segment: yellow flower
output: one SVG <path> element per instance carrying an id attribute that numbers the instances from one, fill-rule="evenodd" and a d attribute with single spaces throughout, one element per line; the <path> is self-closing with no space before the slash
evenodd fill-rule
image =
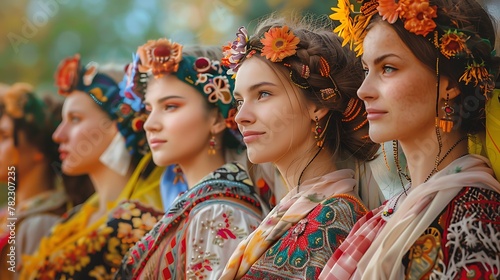
<path id="1" fill-rule="evenodd" d="M 283 59 L 296 53 L 297 44 L 300 42 L 300 39 L 294 35 L 292 31 L 289 30 L 288 26 L 281 27 L 276 27 L 272 28 L 264 34 L 264 38 L 260 40 L 264 47 L 263 47 L 261 55 L 264 56 L 272 62 L 279 62 L 283 60 Z"/>
<path id="2" fill-rule="evenodd" d="M 338 7 L 333 7 L 330 9 L 334 12 L 329 17 L 333 20 L 339 21 L 341 23 L 332 31 L 336 33 L 344 39 L 342 45 L 345 46 L 348 42 L 352 48 L 354 40 L 354 31 L 353 26 L 354 28 L 353 19 L 349 16 L 352 10 L 352 6 L 348 0 L 338 0 Z"/>
<path id="3" fill-rule="evenodd" d="M 103 265 L 99 265 L 99 266 L 94 267 L 94 269 L 89 272 L 89 276 L 93 277 L 98 280 L 110 280 L 114 278 L 112 274 L 107 273 L 107 272 Z"/>

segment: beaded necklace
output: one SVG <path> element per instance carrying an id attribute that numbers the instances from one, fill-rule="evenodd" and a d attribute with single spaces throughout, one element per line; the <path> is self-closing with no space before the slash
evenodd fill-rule
<path id="1" fill-rule="evenodd" d="M 467 139 L 467 136 L 464 136 L 454 143 L 441 159 L 437 161 L 436 167 L 435 167 L 427 177 L 424 182 L 424 183 L 428 181 L 432 175 L 433 175 L 438 171 L 437 168 L 451 152 L 458 144 Z M 405 174 L 406 179 L 410 182 L 410 187 L 407 189 L 403 186 L 403 191 L 399 194 L 394 203 L 392 207 L 390 207 L 386 210 L 383 211 L 382 214 L 384 217 L 388 217 L 394 213 L 396 207 L 399 200 L 403 194 L 406 194 L 408 189 L 411 187 L 411 181 L 410 177 Z M 459 158 L 464 156 L 468 154 L 469 153 L 467 153 L 463 155 L 459 157 Z M 400 174 L 402 173 L 401 171 Z"/>

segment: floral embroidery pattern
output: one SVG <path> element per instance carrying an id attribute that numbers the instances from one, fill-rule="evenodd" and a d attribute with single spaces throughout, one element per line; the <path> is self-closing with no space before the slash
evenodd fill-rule
<path id="1" fill-rule="evenodd" d="M 78 239 L 73 243 L 66 247 L 49 255 L 48 259 L 36 269 L 36 279 L 74 278 L 97 279 L 112 279 L 117 268 L 121 262 L 124 255 L 132 245 L 140 239 L 144 233 L 152 227 L 152 221 L 156 222 L 162 213 L 139 205 L 135 203 L 125 202 L 118 206 L 114 212 L 110 216 L 110 220 L 85 236 Z"/>

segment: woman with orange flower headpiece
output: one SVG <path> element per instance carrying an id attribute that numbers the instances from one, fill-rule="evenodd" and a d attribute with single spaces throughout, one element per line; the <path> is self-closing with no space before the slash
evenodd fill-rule
<path id="1" fill-rule="evenodd" d="M 379 146 L 368 139 L 368 130 L 363 103 L 356 95 L 356 90 L 362 82 L 363 74 L 353 51 L 341 46 L 341 39 L 324 26 L 312 27 L 316 19 L 312 17 L 301 22 L 289 21 L 271 16 L 260 23 L 254 35 L 249 38 L 244 27 L 238 30 L 237 39 L 225 48 L 225 61 L 237 75 L 234 95 L 238 110 L 235 119 L 247 145 L 248 157 L 254 163 L 271 162 L 276 165 L 286 182 L 287 194 L 249 237 L 240 244 L 228 263 L 221 279 L 317 279 L 328 258 L 348 234 L 354 223 L 369 210 L 359 197 L 363 186 L 374 194 L 378 194 L 378 187 L 372 184 L 368 189 L 367 184 L 359 185 L 357 176 L 362 176 L 368 182 L 374 182 L 365 163 L 374 158 Z M 371 207 L 381 205 L 378 201 Z"/>
<path id="2" fill-rule="evenodd" d="M 240 135 L 235 131 L 231 118 L 233 80 L 219 61 L 220 54 L 207 47 L 183 51 L 183 45 L 164 39 L 149 41 L 138 49 L 132 68 L 137 78 L 132 81 L 138 83 L 127 93 L 141 100 L 144 96 L 144 103 L 149 114 L 144 126 L 155 164 L 161 166 L 178 165 L 184 174 L 188 190 L 178 196 L 159 223 L 129 251 L 115 279 L 219 279 L 225 264 L 238 243 L 257 227 L 268 209 L 254 189 L 252 180 L 243 165 L 228 160 L 225 155 L 232 150 L 241 150 Z"/>
<path id="3" fill-rule="evenodd" d="M 79 207 L 67 213 L 64 218 L 55 225 L 47 237 L 43 238 L 37 251 L 32 255 L 25 257 L 21 273 L 21 279 L 109 279 L 114 275 L 124 254 L 137 241 L 155 224 L 162 215 L 159 195 L 159 179 L 163 168 L 156 168 L 152 164 L 142 126 L 145 117 L 144 112 L 131 110 L 131 106 L 117 82 L 118 78 L 123 78 L 123 70 L 107 69 L 91 61 L 86 67 L 81 67 L 79 54 L 62 61 L 56 74 L 56 84 L 61 95 L 65 96 L 62 112 L 62 121 L 51 137 L 59 144 L 59 155 L 62 162 L 61 168 L 63 173 L 72 175 L 87 174 L 91 179 L 95 189 L 95 194 Z"/>
<path id="4" fill-rule="evenodd" d="M 485 132 L 485 102 L 491 98 L 500 69 L 500 57 L 496 56 L 493 47 L 495 40 L 494 25 L 485 10 L 474 0 L 362 0 L 360 12 L 352 11 L 360 5 L 350 5 L 348 0 L 340 0 L 332 18 L 342 21 L 337 30 L 361 55 L 366 78 L 357 93 L 367 107 L 370 138 L 376 142 L 394 141 L 396 147 L 401 146 L 407 161 L 407 172 L 400 169 L 399 173 L 409 181 L 402 192 L 359 220 L 347 238 L 332 256 L 320 277 L 326 279 L 497 279 L 500 275 L 500 184 L 495 177 L 488 158 L 469 154 L 467 140 Z"/>

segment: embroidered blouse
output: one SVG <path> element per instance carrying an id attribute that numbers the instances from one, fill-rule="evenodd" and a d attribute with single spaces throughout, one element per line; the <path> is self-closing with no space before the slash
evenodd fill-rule
<path id="1" fill-rule="evenodd" d="M 154 228 L 132 248 L 124 259 L 121 268 L 114 279 L 218 279 L 229 257 L 240 241 L 250 234 L 259 224 L 264 214 L 261 203 L 245 170 L 238 164 L 228 163 L 202 179 L 199 183 L 175 200 L 173 206 Z"/>

